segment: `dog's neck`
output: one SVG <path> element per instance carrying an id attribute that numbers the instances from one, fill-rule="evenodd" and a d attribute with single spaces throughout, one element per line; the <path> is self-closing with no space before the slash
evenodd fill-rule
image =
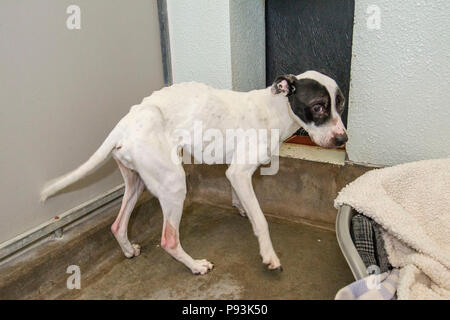
<path id="1" fill-rule="evenodd" d="M 272 126 L 280 130 L 280 141 L 284 141 L 291 136 L 302 127 L 295 119 L 292 111 L 290 105 L 289 101 L 287 97 L 281 94 L 276 95 L 271 92 L 271 87 L 269 87 L 260 91 L 266 96 L 270 113 L 274 116 L 272 119 Z"/>

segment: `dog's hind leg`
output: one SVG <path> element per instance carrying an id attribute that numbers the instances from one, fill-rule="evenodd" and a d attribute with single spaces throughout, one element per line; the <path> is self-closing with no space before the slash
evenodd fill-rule
<path id="1" fill-rule="evenodd" d="M 168 196 L 170 197 L 164 197 L 159 199 L 163 211 L 164 219 L 161 241 L 161 246 L 173 257 L 187 266 L 193 274 L 205 274 L 213 268 L 213 264 L 204 259 L 196 260 L 185 252 L 181 245 L 179 237 L 179 226 L 181 218 L 183 206 L 184 198 Z"/>
<path id="2" fill-rule="evenodd" d="M 120 211 L 115 221 L 111 227 L 111 230 L 119 244 L 124 254 L 127 258 L 131 258 L 140 254 L 140 246 L 136 244 L 131 244 L 128 238 L 127 232 L 129 219 L 136 203 L 145 186 L 143 182 L 137 173 L 126 167 L 118 160 L 116 160 L 125 182 L 125 190 Z"/>
<path id="3" fill-rule="evenodd" d="M 204 274 L 214 267 L 208 260 L 195 260 L 183 250 L 180 241 L 179 229 L 183 208 L 184 201 L 186 196 L 186 179 L 185 172 L 181 164 L 174 162 L 171 158 L 169 143 L 161 137 L 159 141 L 153 141 L 152 148 L 141 149 L 136 165 L 140 175 L 150 192 L 158 198 L 162 209 L 164 221 L 161 239 L 161 246 L 173 257 L 184 264 L 195 274 Z"/>
<path id="4" fill-rule="evenodd" d="M 236 192 L 232 186 L 232 206 L 233 206 L 238 209 L 239 214 L 243 217 L 246 217 L 246 213 L 245 210 L 242 205 Z"/>

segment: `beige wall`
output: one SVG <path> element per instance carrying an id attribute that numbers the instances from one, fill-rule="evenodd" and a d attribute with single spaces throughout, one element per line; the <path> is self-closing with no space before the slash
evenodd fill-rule
<path id="1" fill-rule="evenodd" d="M 136 0 L 132 1 L 112 0 L 70 0 L 0 0 L 0 199 L 1 203 L 0 220 L 0 243 L 34 227 L 45 221 L 122 183 L 120 175 L 111 161 L 94 174 L 43 204 L 39 204 L 39 190 L 45 182 L 77 167 L 93 153 L 120 118 L 127 113 L 129 107 L 163 85 L 162 69 L 156 0 Z M 66 9 L 71 3 L 81 7 L 81 30 L 67 30 L 66 25 Z"/>

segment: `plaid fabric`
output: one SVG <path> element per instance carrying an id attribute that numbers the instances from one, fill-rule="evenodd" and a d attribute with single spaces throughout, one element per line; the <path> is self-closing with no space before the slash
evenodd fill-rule
<path id="1" fill-rule="evenodd" d="M 387 253 L 385 247 L 384 241 L 382 236 L 383 230 L 381 226 L 371 219 L 375 239 L 376 247 L 375 255 L 377 262 L 378 267 L 379 265 L 380 271 L 381 273 L 391 270 L 392 268 L 391 264 L 389 262 Z"/>
<path id="2" fill-rule="evenodd" d="M 382 228 L 371 219 L 361 214 L 357 214 L 352 219 L 351 227 L 353 242 L 366 267 L 375 265 L 379 267 L 381 272 L 385 272 L 391 269 L 384 246 L 384 242 L 382 236 Z"/>
<path id="3" fill-rule="evenodd" d="M 363 261 L 366 267 L 374 265 L 378 265 L 375 255 L 375 240 L 371 221 L 363 215 L 359 214 L 352 217 L 352 231 L 353 241 L 357 250 Z"/>

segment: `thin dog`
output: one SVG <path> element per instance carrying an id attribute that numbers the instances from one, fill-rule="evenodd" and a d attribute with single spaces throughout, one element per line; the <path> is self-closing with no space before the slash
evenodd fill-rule
<path id="1" fill-rule="evenodd" d="M 291 75 L 278 76 L 272 86 L 265 89 L 243 92 L 215 89 L 203 84 L 193 82 L 177 84 L 162 89 L 143 99 L 142 103 L 132 107 L 128 114 L 117 124 L 97 151 L 80 167 L 46 186 L 41 193 L 42 201 L 92 172 L 112 154 L 117 163 L 125 181 L 125 191 L 120 211 L 111 229 L 126 257 L 131 258 L 140 254 L 140 245 L 130 243 L 127 234 L 127 227 L 132 210 L 145 187 L 159 199 L 164 218 L 161 245 L 169 254 L 184 264 L 195 274 L 206 274 L 214 265 L 205 259 L 194 259 L 182 249 L 179 237 L 179 228 L 186 192 L 186 179 L 182 163 L 173 159 L 173 150 L 190 152 L 204 148 L 203 142 L 194 139 L 181 141 L 176 133 L 181 129 L 192 134 L 196 122 L 200 122 L 206 129 L 213 129 L 225 135 L 228 129 L 252 129 L 279 130 L 278 143 L 282 142 L 302 127 L 316 144 L 328 149 L 344 145 L 348 139 L 341 117 L 345 103 L 345 98 L 335 81 L 326 75 L 313 71 L 309 71 L 297 76 Z M 237 160 L 237 147 L 228 148 L 223 156 L 230 160 L 226 175 L 232 186 L 233 205 L 237 207 L 242 215 L 247 215 L 258 240 L 263 263 L 271 270 L 281 269 L 280 261 L 275 252 L 271 241 L 267 222 L 253 190 L 252 175 L 260 165 L 270 162 L 272 154 L 277 152 L 278 145 L 257 145 L 268 150 L 267 155 L 254 163 L 243 163 Z M 244 153 L 250 153 L 251 145 L 244 144 Z"/>

